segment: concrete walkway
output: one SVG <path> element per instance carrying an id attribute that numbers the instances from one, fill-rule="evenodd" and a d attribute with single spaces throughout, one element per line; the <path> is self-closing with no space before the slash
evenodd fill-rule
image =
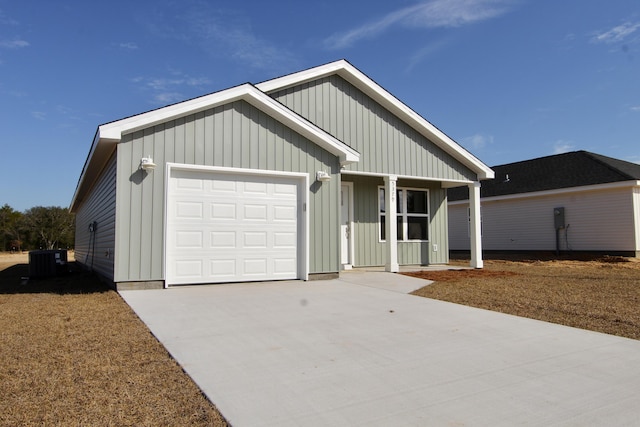
<path id="1" fill-rule="evenodd" d="M 626 339 L 408 295 L 404 292 L 424 284 L 421 280 L 388 273 L 346 272 L 339 280 L 311 282 L 278 282 L 182 287 L 163 290 L 121 291 L 122 296 L 233 426 L 543 426 L 640 426 L 640 341 Z"/>

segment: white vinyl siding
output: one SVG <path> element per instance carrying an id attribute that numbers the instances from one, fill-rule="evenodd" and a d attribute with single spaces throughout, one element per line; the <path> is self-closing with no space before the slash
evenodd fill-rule
<path id="1" fill-rule="evenodd" d="M 483 250 L 535 250 L 550 251 L 556 249 L 556 240 L 553 211 L 557 207 L 564 207 L 566 228 L 560 230 L 560 249 L 582 251 L 630 251 L 635 249 L 632 195 L 629 188 L 569 192 L 562 194 L 514 198 L 505 200 L 482 200 L 483 232 Z M 467 204 L 455 202 L 449 205 L 449 226 L 450 246 L 451 250 L 469 250 Z"/>

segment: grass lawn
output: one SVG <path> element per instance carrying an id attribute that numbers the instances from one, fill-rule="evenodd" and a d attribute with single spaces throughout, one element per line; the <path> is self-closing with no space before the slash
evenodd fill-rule
<path id="1" fill-rule="evenodd" d="M 35 280 L 21 285 L 21 277 L 29 275 L 26 257 L 0 256 L 0 406 L 0 426 L 42 425 L 157 425 L 226 426 L 225 420 L 116 292 L 110 290 L 88 273 L 77 271 L 63 277 L 43 280 Z"/>
<path id="2" fill-rule="evenodd" d="M 413 276 L 434 280 L 435 283 L 418 290 L 412 294 L 575 327 L 636 339 L 640 339 L 640 260 L 631 258 L 605 257 L 587 260 L 549 260 L 530 259 L 508 260 L 486 260 L 484 270 L 460 270 L 408 273 Z M 468 265 L 468 262 L 455 262 L 451 264 Z"/>
<path id="3" fill-rule="evenodd" d="M 63 277 L 21 283 L 21 277 L 28 275 L 27 256 L 0 256 L 0 425 L 149 425 L 225 426 L 225 420 L 119 296 L 85 272 L 75 271 Z M 636 339 L 640 338 L 640 261 L 615 258 L 583 261 L 487 260 L 483 270 L 423 272 L 418 275 L 437 282 L 418 290 L 414 294 Z M 467 265 L 462 260 L 451 264 Z"/>

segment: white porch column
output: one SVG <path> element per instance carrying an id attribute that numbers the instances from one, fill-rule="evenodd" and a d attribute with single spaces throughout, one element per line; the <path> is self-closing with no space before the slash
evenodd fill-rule
<path id="1" fill-rule="evenodd" d="M 483 268 L 482 252 L 481 229 L 480 204 L 480 182 L 474 182 L 468 185 L 469 189 L 470 219 L 470 241 L 471 257 L 470 266 L 474 268 Z"/>
<path id="2" fill-rule="evenodd" d="M 393 175 L 389 175 L 384 177 L 385 187 L 385 212 L 386 224 L 385 228 L 387 255 L 385 266 L 385 271 L 390 272 L 399 272 L 399 266 L 397 258 L 397 211 L 396 190 L 397 176 Z"/>

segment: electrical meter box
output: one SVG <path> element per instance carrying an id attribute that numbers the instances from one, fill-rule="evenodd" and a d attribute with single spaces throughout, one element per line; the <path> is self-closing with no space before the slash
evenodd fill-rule
<path id="1" fill-rule="evenodd" d="M 558 207 L 554 208 L 554 220 L 555 230 L 565 228 L 565 208 L 563 207 Z"/>

